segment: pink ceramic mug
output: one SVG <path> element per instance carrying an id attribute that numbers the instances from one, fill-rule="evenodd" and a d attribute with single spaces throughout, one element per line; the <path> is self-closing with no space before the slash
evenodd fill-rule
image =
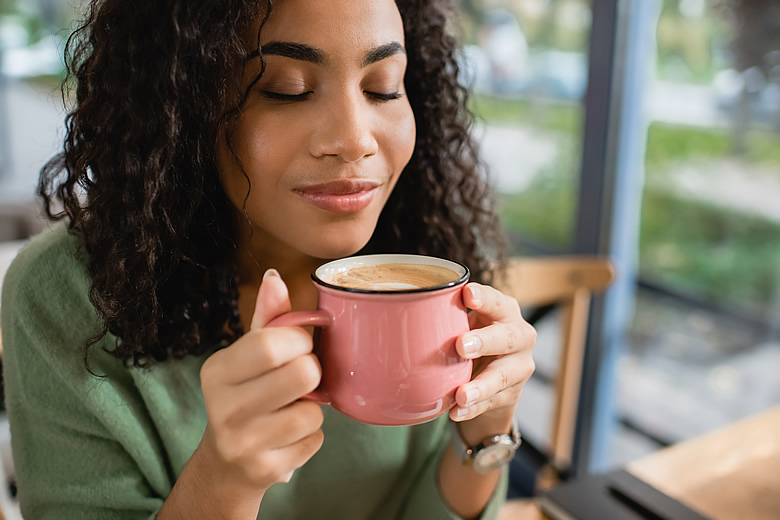
<path id="1" fill-rule="evenodd" d="M 315 352 L 322 366 L 322 381 L 317 390 L 308 396 L 321 404 L 328 404 L 347 416 L 363 423 L 386 426 L 415 424 L 430 420 L 446 412 L 454 405 L 456 388 L 470 380 L 473 362 L 459 357 L 455 348 L 456 339 L 469 330 L 466 309 L 460 292 L 469 279 L 469 270 L 461 264 L 433 257 L 383 254 L 347 258 L 330 262 L 316 269 L 312 276 L 319 295 L 318 310 L 287 313 L 271 321 L 267 326 L 320 326 L 315 335 Z M 428 287 L 394 290 L 345 288 L 325 281 L 333 274 L 344 272 L 354 267 L 394 263 L 435 265 L 453 270 L 458 277 L 450 282 Z"/>

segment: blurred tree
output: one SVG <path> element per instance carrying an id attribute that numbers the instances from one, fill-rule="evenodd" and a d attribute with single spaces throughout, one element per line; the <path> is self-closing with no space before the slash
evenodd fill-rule
<path id="1" fill-rule="evenodd" d="M 734 66 L 738 71 L 743 72 L 756 66 L 767 75 L 772 64 L 768 63 L 768 58 L 773 51 L 780 51 L 780 3 L 776 0 L 719 0 L 716 4 L 725 17 L 732 30 L 731 44 L 734 55 Z"/>
<path id="2" fill-rule="evenodd" d="M 734 151 L 739 154 L 744 154 L 746 150 L 746 135 L 750 126 L 752 106 L 756 98 L 769 81 L 777 82 L 780 88 L 780 3 L 776 0 L 717 0 L 716 6 L 725 18 L 731 29 L 731 48 L 734 68 L 742 74 L 743 82 L 741 94 L 733 112 L 734 122 Z M 775 129 L 780 131 L 780 110 L 775 110 Z"/>

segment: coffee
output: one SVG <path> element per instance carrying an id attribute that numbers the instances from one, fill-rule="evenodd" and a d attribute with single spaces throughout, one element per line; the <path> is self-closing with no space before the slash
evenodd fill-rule
<path id="1" fill-rule="evenodd" d="M 323 280 L 332 285 L 353 289 L 387 291 L 396 291 L 440 286 L 456 281 L 461 277 L 454 270 L 437 265 L 405 263 L 387 263 L 383 264 L 353 267 L 345 271 L 332 273 Z"/>

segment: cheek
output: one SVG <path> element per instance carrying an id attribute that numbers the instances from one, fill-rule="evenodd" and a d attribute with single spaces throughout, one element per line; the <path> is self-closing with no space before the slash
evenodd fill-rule
<path id="1" fill-rule="evenodd" d="M 409 105 L 405 111 L 401 118 L 400 116 L 390 127 L 392 134 L 390 135 L 391 145 L 391 151 L 395 165 L 399 170 L 404 168 L 411 158 L 414 151 L 416 139 L 416 127 L 414 115 Z"/>
<path id="2" fill-rule="evenodd" d="M 266 181 L 273 181 L 257 174 L 257 165 L 263 164 L 267 167 L 263 170 L 271 170 L 269 162 L 274 155 L 269 153 L 268 136 L 264 136 L 259 130 L 259 125 L 250 125 L 241 121 L 232 134 L 232 148 L 240 162 L 240 166 L 233 154 L 227 147 L 227 143 L 223 140 L 218 151 L 218 166 L 223 187 L 233 202 L 239 206 L 243 206 L 244 200 L 250 188 L 250 181 L 252 186 L 251 193 L 256 194 L 261 190 L 255 189 Z M 281 153 L 280 148 L 276 153 Z"/>

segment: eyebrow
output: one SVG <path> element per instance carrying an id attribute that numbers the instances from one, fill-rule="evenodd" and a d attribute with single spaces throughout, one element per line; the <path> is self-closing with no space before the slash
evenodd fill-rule
<path id="1" fill-rule="evenodd" d="M 367 53 L 360 67 L 365 67 L 382 60 L 397 54 L 406 54 L 405 49 L 398 41 L 392 41 L 394 42 L 387 43 L 373 49 Z"/>
<path id="2" fill-rule="evenodd" d="M 315 64 L 319 66 L 325 66 L 327 62 L 327 55 L 321 50 L 305 44 L 290 42 L 273 41 L 250 53 L 247 58 L 252 59 L 258 57 L 262 51 L 263 55 L 275 55 Z M 365 67 L 382 60 L 398 54 L 406 54 L 405 49 L 401 43 L 394 41 L 379 46 L 369 51 L 365 56 L 360 67 Z"/>
<path id="3" fill-rule="evenodd" d="M 324 66 L 326 62 L 326 57 L 325 53 L 315 48 L 308 45 L 298 43 L 273 41 L 261 47 L 249 55 L 250 59 L 258 56 L 261 50 L 264 55 L 275 55 L 312 63 L 320 66 Z"/>

